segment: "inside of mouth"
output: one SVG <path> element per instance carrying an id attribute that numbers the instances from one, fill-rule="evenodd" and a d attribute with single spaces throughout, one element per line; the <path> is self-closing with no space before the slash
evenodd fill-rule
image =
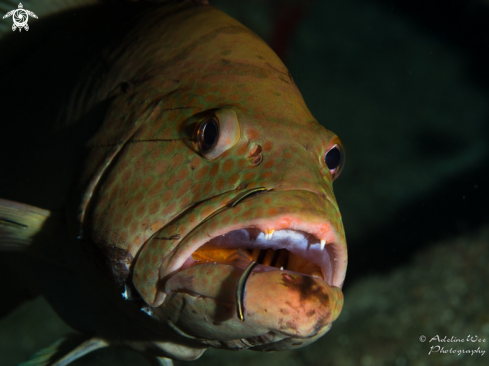
<path id="1" fill-rule="evenodd" d="M 304 257 L 320 254 L 330 260 L 326 250 L 320 252 L 306 243 L 302 243 L 303 248 L 298 248 L 300 244 L 296 243 L 292 250 L 292 246 L 277 235 L 275 241 L 272 239 L 266 241 L 266 245 L 260 242 L 258 238 L 259 234 L 253 233 L 253 229 L 242 229 L 253 237 L 249 240 L 243 240 L 243 233 L 232 232 L 214 239 L 208 242 L 196 250 L 191 257 L 194 265 L 205 263 L 224 263 L 239 266 L 244 268 L 253 260 L 259 264 L 273 268 L 294 272 L 327 280 L 327 273 L 325 277 L 321 266 Z M 288 246 L 289 250 L 281 246 Z M 279 246 L 278 241 L 283 244 Z"/>

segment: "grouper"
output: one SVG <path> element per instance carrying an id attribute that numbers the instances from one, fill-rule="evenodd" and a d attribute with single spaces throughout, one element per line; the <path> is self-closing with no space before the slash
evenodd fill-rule
<path id="1" fill-rule="evenodd" d="M 343 224 L 332 186 L 344 167 L 344 149 L 339 138 L 313 118 L 289 72 L 273 51 L 252 31 L 204 1 L 90 1 L 46 2 L 46 12 L 25 4 L 39 19 L 29 19 L 29 32 L 11 31 L 9 25 L 0 42 L 3 79 L 0 89 L 7 94 L 2 100 L 2 167 L 0 183 L 0 260 L 3 310 L 8 311 L 28 298 L 43 295 L 60 317 L 83 336 L 68 350 L 66 338 L 37 353 L 26 365 L 65 365 L 91 351 L 107 346 L 128 347 L 160 365 L 170 365 L 172 359 L 195 360 L 209 347 L 233 350 L 278 351 L 302 347 L 324 336 L 340 313 L 343 303 L 342 287 L 347 267 L 347 251 Z M 1 9 L 16 8 L 13 2 L 1 1 Z"/>

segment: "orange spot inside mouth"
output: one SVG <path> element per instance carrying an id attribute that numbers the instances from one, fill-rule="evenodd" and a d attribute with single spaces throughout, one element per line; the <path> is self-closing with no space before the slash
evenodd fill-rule
<path id="1" fill-rule="evenodd" d="M 206 262 L 218 262 L 222 263 L 243 261 L 248 262 L 252 261 L 252 257 L 249 252 L 245 249 L 225 249 L 208 246 L 204 245 L 192 254 L 192 258 L 197 261 Z"/>
<path id="2" fill-rule="evenodd" d="M 209 244 L 205 244 L 192 254 L 192 259 L 197 262 L 193 265 L 210 262 L 215 263 L 225 263 L 239 266 L 245 268 L 252 260 L 262 265 L 309 275 L 323 279 L 321 268 L 319 266 L 284 249 L 272 250 L 274 249 L 266 249 L 228 248 L 224 248 Z"/>

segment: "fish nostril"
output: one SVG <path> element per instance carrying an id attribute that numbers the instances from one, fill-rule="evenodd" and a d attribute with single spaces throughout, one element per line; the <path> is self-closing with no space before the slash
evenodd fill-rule
<path id="1" fill-rule="evenodd" d="M 258 157 L 250 159 L 250 161 L 253 165 L 257 166 L 261 163 L 263 159 L 262 155 L 259 155 Z"/>
<path id="2" fill-rule="evenodd" d="M 262 148 L 260 145 L 256 145 L 250 152 L 248 155 L 248 159 L 250 160 L 251 164 L 256 166 L 260 164 L 262 162 L 263 158 L 262 152 Z"/>

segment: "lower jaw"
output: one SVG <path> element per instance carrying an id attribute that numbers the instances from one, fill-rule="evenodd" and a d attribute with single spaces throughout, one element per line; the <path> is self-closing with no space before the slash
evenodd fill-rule
<path id="1" fill-rule="evenodd" d="M 331 287 L 321 279 L 268 266 L 257 265 L 248 279 L 244 302 L 246 319 L 243 323 L 237 316 L 235 297 L 236 285 L 249 261 L 236 261 L 231 264 L 227 263 L 196 263 L 172 275 L 165 283 L 165 291 L 168 295 L 158 311 L 163 313 L 184 333 L 196 338 L 221 342 L 231 342 L 237 339 L 262 339 L 264 334 L 275 334 L 279 339 L 292 338 L 310 339 L 324 333 L 340 313 L 343 302 L 343 295 L 339 288 Z"/>

